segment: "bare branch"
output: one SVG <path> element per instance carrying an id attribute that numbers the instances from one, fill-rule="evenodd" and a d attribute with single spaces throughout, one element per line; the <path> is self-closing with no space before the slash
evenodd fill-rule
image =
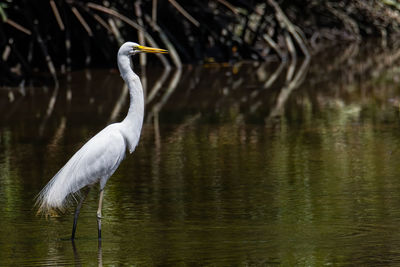
<path id="1" fill-rule="evenodd" d="M 54 1 L 55 0 L 50 0 L 50 4 L 55 17 L 59 26 L 61 31 L 64 31 L 65 27 L 58 10 L 56 5 Z"/>
<path id="2" fill-rule="evenodd" d="M 200 25 L 200 23 L 195 19 L 178 3 L 174 0 L 169 0 L 170 3 L 186 18 L 193 24 L 197 27 L 201 26 Z"/>
<path id="3" fill-rule="evenodd" d="M 31 35 L 31 31 L 24 27 L 12 20 L 8 18 L 7 18 L 5 22 L 6 23 L 20 31 L 28 35 Z"/>
<path id="4" fill-rule="evenodd" d="M 76 8 L 75 7 L 71 7 L 71 9 L 74 14 L 82 25 L 87 32 L 90 37 L 94 36 L 93 35 L 92 31 L 88 24 L 87 23 Z"/>
<path id="5" fill-rule="evenodd" d="M 229 9 L 235 14 L 238 15 L 239 13 L 239 12 L 236 7 L 235 7 L 227 1 L 225 0 L 216 0 L 220 3 Z"/>

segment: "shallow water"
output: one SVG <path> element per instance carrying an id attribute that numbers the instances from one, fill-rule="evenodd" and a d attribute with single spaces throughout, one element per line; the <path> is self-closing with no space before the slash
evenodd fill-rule
<path id="1" fill-rule="evenodd" d="M 400 156 L 399 89 L 398 51 L 375 51 L 376 56 L 367 59 L 359 52 L 345 49 L 344 58 L 332 60 L 321 59 L 282 66 L 274 64 L 239 64 L 228 66 L 187 67 L 180 71 L 147 70 L 145 82 L 147 94 L 146 116 L 141 141 L 134 154 L 128 156 L 106 186 L 103 213 L 103 240 L 99 247 L 96 227 L 97 190 L 92 190 L 82 209 L 75 242 L 70 241 L 73 207 L 62 216 L 47 219 L 35 216 L 34 199 L 37 193 L 82 144 L 106 125 L 123 118 L 128 108 L 127 91 L 117 73 L 103 70 L 75 72 L 61 80 L 59 88 L 38 86 L 22 88 L 2 88 L 0 94 L 0 266 L 65 265 L 211 266 L 320 265 L 400 265 Z M 155 80 L 163 81 L 160 87 Z"/>

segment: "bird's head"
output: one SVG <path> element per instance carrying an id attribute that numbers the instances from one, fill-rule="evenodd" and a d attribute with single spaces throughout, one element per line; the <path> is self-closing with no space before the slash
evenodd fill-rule
<path id="1" fill-rule="evenodd" d="M 149 47 L 143 46 L 133 42 L 125 42 L 120 48 L 118 52 L 119 55 L 123 55 L 130 56 L 134 55 L 138 53 L 164 53 L 162 54 L 168 53 L 168 51 L 163 49 Z"/>

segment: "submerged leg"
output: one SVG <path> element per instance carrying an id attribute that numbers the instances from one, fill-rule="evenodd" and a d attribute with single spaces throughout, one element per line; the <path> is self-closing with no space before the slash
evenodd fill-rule
<path id="1" fill-rule="evenodd" d="M 102 246 L 101 239 L 99 239 L 98 242 L 98 266 L 102 266 L 101 267 L 103 266 L 102 261 Z"/>
<path id="2" fill-rule="evenodd" d="M 77 222 L 80 211 L 81 208 L 83 203 L 87 196 L 90 190 L 90 187 L 89 187 L 85 190 L 84 191 L 82 197 L 77 206 L 75 212 L 74 216 L 73 227 L 72 231 L 71 240 L 74 240 L 75 236 L 76 229 L 77 225 Z"/>
<path id="3" fill-rule="evenodd" d="M 102 189 L 100 190 L 99 201 L 97 213 L 98 232 L 98 239 L 101 240 L 101 222 L 102 214 L 101 214 L 103 198 L 103 194 L 104 190 Z"/>

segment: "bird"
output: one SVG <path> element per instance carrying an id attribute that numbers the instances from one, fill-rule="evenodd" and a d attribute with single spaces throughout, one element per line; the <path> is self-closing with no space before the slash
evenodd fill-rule
<path id="1" fill-rule="evenodd" d="M 103 195 L 106 183 L 116 170 L 128 152 L 132 154 L 139 142 L 144 116 L 144 94 L 140 79 L 131 67 L 131 61 L 133 56 L 139 53 L 169 53 L 164 49 L 156 48 L 140 45 L 134 42 L 125 42 L 119 49 L 117 55 L 117 62 L 121 77 L 127 85 L 129 90 L 130 98 L 129 110 L 126 116 L 121 122 L 110 124 L 94 136 L 82 146 L 54 176 L 40 192 L 36 198 L 36 205 L 38 208 L 38 214 L 44 214 L 46 217 L 64 210 L 75 201 L 78 202 L 75 210 L 71 238 L 74 241 L 78 218 L 83 203 L 93 185 L 99 183 L 99 198 L 97 214 L 98 235 L 98 239 L 101 240 L 101 226 Z"/>

